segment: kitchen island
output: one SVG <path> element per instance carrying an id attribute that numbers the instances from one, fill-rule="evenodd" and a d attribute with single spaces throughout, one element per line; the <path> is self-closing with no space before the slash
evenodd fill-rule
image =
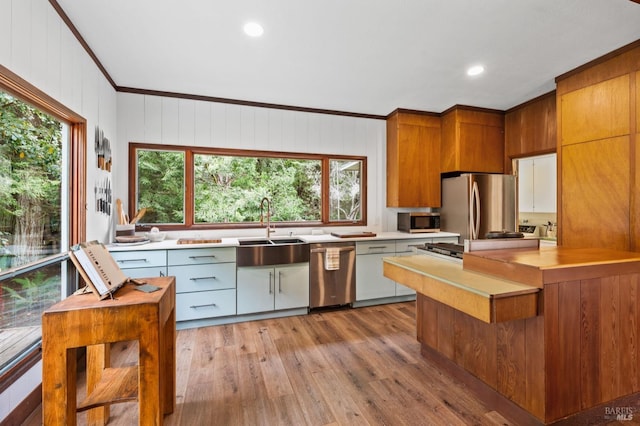
<path id="1" fill-rule="evenodd" d="M 571 416 L 572 421 L 585 422 L 615 420 L 618 415 L 640 415 L 640 344 L 640 254 L 600 249 L 572 249 L 560 247 L 545 247 L 538 249 L 489 250 L 465 253 L 462 264 L 453 264 L 445 260 L 422 259 L 422 255 L 411 258 L 385 258 L 384 275 L 417 290 L 417 337 L 421 344 L 423 355 L 438 366 L 461 379 L 485 402 L 519 424 L 549 424 Z M 473 305 L 460 304 L 461 296 L 450 298 L 450 294 L 464 290 L 470 295 L 478 292 L 470 286 L 440 272 L 438 263 L 447 263 L 466 279 L 495 280 L 504 285 L 485 289 L 487 300 L 508 297 L 511 289 L 514 297 L 524 285 L 537 297 L 535 311 L 515 297 L 512 309 L 520 314 L 513 319 L 481 318 L 474 314 Z"/>

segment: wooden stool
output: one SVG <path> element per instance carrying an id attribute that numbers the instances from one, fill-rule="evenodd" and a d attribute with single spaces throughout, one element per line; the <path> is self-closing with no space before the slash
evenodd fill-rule
<path id="1" fill-rule="evenodd" d="M 56 304 L 45 311 L 42 317 L 42 346 L 43 372 L 42 389 L 43 425 L 76 425 L 76 412 L 89 410 L 89 423 L 103 425 L 108 422 L 110 403 L 138 400 L 140 425 L 162 425 L 164 416 L 173 412 L 175 408 L 176 361 L 175 356 L 175 277 L 161 277 L 144 279 L 148 283 L 162 288 L 149 294 L 138 290 L 134 284 L 127 284 L 116 292 L 113 300 L 108 299 L 100 301 L 94 294 L 74 295 Z M 139 348 L 139 366 L 110 369 L 110 344 L 114 342 L 137 340 Z M 87 347 L 87 398 L 78 405 L 76 399 L 77 352 L 78 347 Z"/>

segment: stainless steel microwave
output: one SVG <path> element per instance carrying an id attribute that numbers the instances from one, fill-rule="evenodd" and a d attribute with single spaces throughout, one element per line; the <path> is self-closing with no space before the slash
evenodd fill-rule
<path id="1" fill-rule="evenodd" d="M 440 213 L 430 212 L 398 212 L 397 227 L 398 231 L 413 233 L 421 233 L 440 232 Z"/>

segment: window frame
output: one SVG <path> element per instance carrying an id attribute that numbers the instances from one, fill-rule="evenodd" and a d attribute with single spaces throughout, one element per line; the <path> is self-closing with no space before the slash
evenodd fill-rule
<path id="1" fill-rule="evenodd" d="M 367 156 L 320 154 L 278 151 L 250 150 L 210 147 L 155 144 L 136 142 L 129 142 L 128 199 L 128 211 L 129 217 L 134 217 L 138 208 L 137 201 L 137 150 L 143 150 L 180 151 L 185 153 L 184 193 L 185 205 L 185 224 L 152 224 L 163 230 L 195 230 L 218 229 L 248 229 L 264 227 L 257 222 L 237 223 L 195 223 L 194 188 L 194 155 L 202 154 L 207 155 L 223 155 L 248 157 L 281 158 L 309 160 L 321 160 L 322 175 L 321 179 L 322 191 L 321 203 L 322 208 L 320 221 L 289 222 L 277 222 L 277 226 L 282 228 L 311 226 L 315 227 L 328 226 L 367 226 Z M 357 221 L 329 221 L 329 160 L 338 160 L 361 161 L 361 219 Z M 141 230 L 148 228 L 143 222 L 137 227 Z"/>
<path id="2" fill-rule="evenodd" d="M 70 246 L 86 240 L 86 162 L 87 146 L 86 137 L 86 119 L 79 115 L 37 88 L 5 67 L 0 64 L 0 89 L 10 94 L 50 115 L 69 126 L 69 157 L 68 161 L 69 185 L 68 190 L 69 210 L 69 232 L 68 239 Z M 26 349 L 21 358 L 0 377 L 0 392 L 7 388 L 16 381 L 27 371 L 39 362 L 41 358 L 41 342 L 36 345 Z M 56 262 L 60 263 L 62 268 L 69 267 L 67 248 L 61 248 L 61 253 L 44 258 L 25 266 L 32 270 L 49 265 Z M 76 289 L 78 284 L 75 273 L 70 273 L 66 276 L 71 280 L 67 284 L 68 293 Z M 2 278 L 18 274 L 24 268 L 20 267 L 15 270 L 11 269 L 1 274 Z"/>

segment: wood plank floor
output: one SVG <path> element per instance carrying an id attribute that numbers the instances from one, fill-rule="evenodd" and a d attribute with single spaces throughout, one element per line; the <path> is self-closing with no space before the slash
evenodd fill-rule
<path id="1" fill-rule="evenodd" d="M 309 315 L 178 331 L 177 340 L 177 410 L 165 418 L 166 425 L 493 425 L 510 425 L 499 413 L 487 409 L 470 394 L 464 386 L 433 366 L 420 355 L 420 344 L 416 341 L 415 303 L 400 303 L 363 308 L 316 313 Z M 137 402 L 112 405 L 110 425 L 137 425 Z M 112 356 L 114 364 L 125 365 L 137 364 L 137 344 L 129 342 L 114 345 Z M 26 426 L 41 425 L 42 413 L 39 407 L 26 422 Z M 83 374 L 80 374 L 79 397 L 84 396 Z M 86 412 L 78 416 L 79 425 L 86 424 Z M 622 422 L 609 421 L 589 424 L 623 425 Z M 639 424 L 635 418 L 624 425 Z"/>
<path id="2" fill-rule="evenodd" d="M 431 366 L 420 354 L 420 344 L 416 341 L 415 304 L 411 302 L 363 308 L 316 313 L 310 315 L 242 323 L 179 331 L 177 337 L 177 404 L 175 412 L 165 418 L 165 424 L 174 425 L 510 425 L 499 413 L 488 410 L 461 385 Z M 112 406 L 110 425 L 137 425 L 137 403 L 124 403 Z M 114 363 L 124 365 L 137 363 L 136 344 L 115 344 L 113 352 Z M 26 425 L 41 425 L 41 412 L 38 408 Z M 78 424 L 87 422 L 81 413 Z"/>

